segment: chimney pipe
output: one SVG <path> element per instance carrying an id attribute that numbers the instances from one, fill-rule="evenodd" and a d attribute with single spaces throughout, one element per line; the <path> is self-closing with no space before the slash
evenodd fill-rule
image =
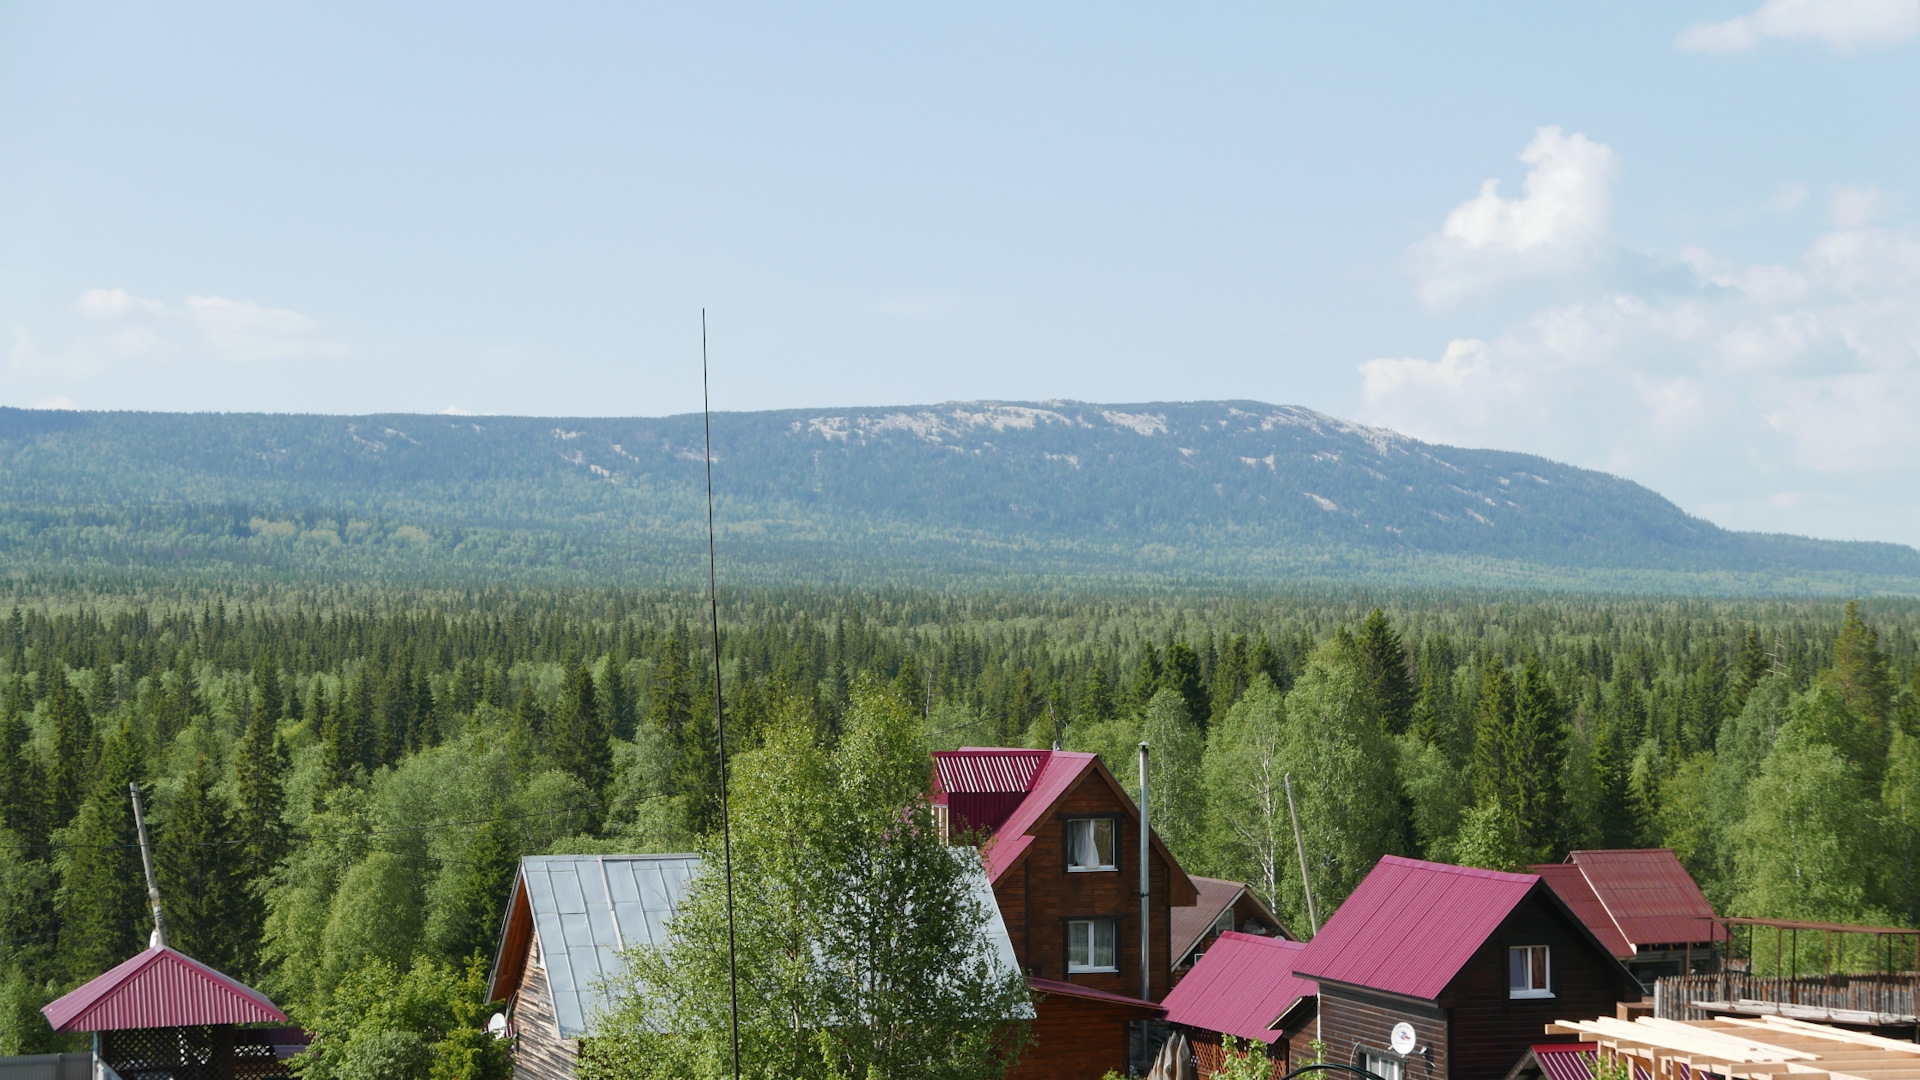
<path id="1" fill-rule="evenodd" d="M 1149 782 L 1148 772 L 1149 746 L 1144 741 L 1139 744 L 1139 819 L 1140 825 L 1139 848 L 1140 942 L 1140 999 L 1151 1001 L 1150 920 L 1151 916 L 1150 895 L 1150 830 L 1148 814 Z"/>

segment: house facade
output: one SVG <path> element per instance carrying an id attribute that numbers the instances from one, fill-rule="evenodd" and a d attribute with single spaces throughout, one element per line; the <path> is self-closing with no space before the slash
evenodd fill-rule
<path id="1" fill-rule="evenodd" d="M 1331 1061 L 1362 1066 L 1389 1080 L 1500 1080 L 1541 1037 L 1545 1026 L 1564 1016 L 1612 1015 L 1619 1001 L 1638 1001 L 1639 983 L 1538 875 L 1502 873 L 1384 856 L 1300 954 L 1294 974 L 1314 981 L 1319 991 L 1315 1032 Z M 1396 1048 L 1394 1032 L 1402 1024 L 1413 1034 Z"/>
<path id="2" fill-rule="evenodd" d="M 1008 1076 L 1056 1080 L 1097 1079 L 1110 1070 L 1126 1072 L 1147 1048 L 1144 1021 L 1163 1014 L 1157 1003 L 1171 988 L 1174 957 L 1172 912 L 1198 902 L 1196 887 L 1152 830 L 1142 853 L 1137 806 L 1096 754 L 1002 748 L 966 748 L 935 754 L 932 802 L 953 842 L 976 843 L 1021 970 L 1029 976 L 1038 998 L 1034 1046 Z M 1144 854 L 1148 870 L 1147 942 L 1143 972 L 1141 942 L 1140 861 Z"/>
<path id="3" fill-rule="evenodd" d="M 1171 918 L 1175 982 L 1179 981 L 1220 935 L 1230 932 L 1292 940 L 1292 936 L 1264 902 L 1245 883 L 1189 874 L 1196 888 L 1197 900 L 1194 905 L 1173 908 Z"/>

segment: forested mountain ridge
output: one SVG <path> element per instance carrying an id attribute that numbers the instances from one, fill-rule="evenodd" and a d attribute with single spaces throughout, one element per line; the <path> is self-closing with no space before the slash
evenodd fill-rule
<path id="1" fill-rule="evenodd" d="M 751 580 L 898 580 L 1013 573 L 1151 579 L 1357 578 L 1749 591 L 1920 591 L 1920 553 L 1902 545 L 1831 542 L 1721 530 L 1632 481 L 1523 454 L 1437 446 L 1300 408 L 1241 401 L 1104 405 L 1056 401 L 716 414 L 713 423 L 720 526 L 733 572 Z M 439 576 L 610 573 L 657 582 L 691 567 L 701 526 L 701 417 L 603 419 L 397 414 L 366 416 L 51 412 L 0 409 L 0 547 L 16 565 L 118 567 L 185 562 L 295 574 L 323 569 Z"/>

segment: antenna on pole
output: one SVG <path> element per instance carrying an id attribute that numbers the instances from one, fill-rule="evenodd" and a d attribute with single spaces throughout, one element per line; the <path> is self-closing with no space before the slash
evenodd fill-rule
<path id="1" fill-rule="evenodd" d="M 1284 778 L 1285 787 L 1302 877 L 1305 899 L 1313 934 L 1317 936 L 1318 930 L 1317 917 L 1309 880 L 1302 836 L 1291 781 L 1291 776 L 1288 772 Z"/>
<path id="2" fill-rule="evenodd" d="M 129 783 L 138 838 L 154 925 L 150 940 L 150 948 L 163 948 L 167 946 L 165 919 L 160 899 L 144 816 L 140 789 L 137 783 Z"/>
<path id="3" fill-rule="evenodd" d="M 703 414 L 705 442 L 706 486 L 709 558 L 709 587 L 711 642 L 714 668 L 714 704 L 716 716 L 723 836 L 723 861 L 726 895 L 732 1073 L 736 1080 L 740 1077 L 737 965 L 734 929 L 734 893 L 731 852 L 726 728 L 721 687 L 721 661 L 717 611 L 717 587 L 712 466 L 710 397 L 708 387 L 708 371 L 706 310 L 701 311 Z"/>

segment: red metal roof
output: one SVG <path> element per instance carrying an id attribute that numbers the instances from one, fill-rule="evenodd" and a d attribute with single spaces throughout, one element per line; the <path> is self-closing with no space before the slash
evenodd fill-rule
<path id="1" fill-rule="evenodd" d="M 1029 981 L 1032 990 L 1042 995 L 1072 997 L 1134 1007 L 1146 1013 L 1158 1014 L 1164 1011 L 1161 1005 L 1148 1001 L 1061 981 L 1030 976 Z"/>
<path id="2" fill-rule="evenodd" d="M 1580 868 L 1599 901 L 1603 904 L 1625 939 L 1635 947 L 1710 941 L 1719 937 L 1711 904 L 1671 850 L 1662 848 L 1577 851 L 1570 854 L 1567 861 Z"/>
<path id="3" fill-rule="evenodd" d="M 1024 793 L 1032 789 L 1032 784 L 1051 752 L 1044 750 L 969 747 L 953 751 L 935 751 L 935 804 L 943 803 L 947 794 Z"/>
<path id="4" fill-rule="evenodd" d="M 183 954 L 168 948 L 152 948 L 127 960 L 41 1009 L 55 1032 L 98 1031 L 162 1027 L 270 1022 L 288 1024 L 290 1019 L 259 992 Z"/>
<path id="5" fill-rule="evenodd" d="M 1223 933 L 1163 1001 L 1169 1021 L 1249 1039 L 1259 1039 L 1271 1046 L 1283 1033 L 1268 1028 L 1299 999 L 1318 994 L 1315 983 L 1292 974 L 1305 944 L 1230 931 Z"/>
<path id="6" fill-rule="evenodd" d="M 1577 1042 L 1536 1044 L 1529 1049 L 1547 1080 L 1592 1080 L 1592 1068 L 1597 1058 L 1593 1044 Z M 1651 1080 L 1650 1073 L 1634 1058 L 1636 1080 Z"/>
<path id="7" fill-rule="evenodd" d="M 983 848 L 983 861 L 991 881 L 997 881 L 1002 874 L 1013 866 L 1031 843 L 1028 833 L 1098 760 L 1095 754 L 1058 751 L 990 751 L 969 747 L 959 753 L 1039 755 L 1040 764 L 1033 777 L 1027 795 L 999 827 L 995 840 Z"/>
<path id="8" fill-rule="evenodd" d="M 1534 866 L 1529 868 L 1542 878 L 1554 892 L 1614 956 L 1623 958 L 1635 955 L 1636 949 L 1625 937 L 1593 890 L 1578 866 L 1567 863 Z"/>
<path id="9" fill-rule="evenodd" d="M 1537 875 L 1504 873 L 1414 860 L 1385 855 L 1299 955 L 1294 969 L 1300 976 L 1363 986 L 1433 1001 L 1505 918 L 1541 882 Z"/>

